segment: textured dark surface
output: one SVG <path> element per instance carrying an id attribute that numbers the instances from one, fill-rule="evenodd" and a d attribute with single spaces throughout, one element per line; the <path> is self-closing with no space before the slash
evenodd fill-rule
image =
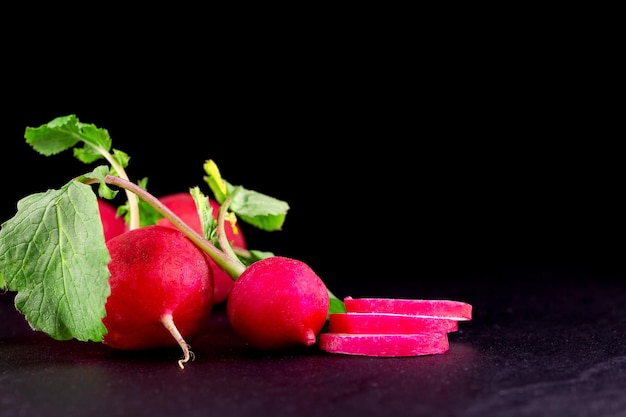
<path id="1" fill-rule="evenodd" d="M 449 298 L 470 302 L 474 308 L 472 321 L 461 323 L 459 331 L 450 335 L 451 350 L 441 355 L 405 358 L 374 358 L 326 354 L 315 348 L 271 353 L 254 352 L 232 333 L 222 307 L 215 308 L 206 332 L 191 344 L 197 358 L 182 371 L 176 364 L 180 351 L 172 350 L 139 353 L 115 352 L 103 345 L 73 341 L 57 342 L 40 333 L 33 332 L 12 304 L 12 294 L 0 295 L 0 414 L 4 416 L 115 416 L 140 415 L 163 416 L 327 416 L 332 415 L 389 416 L 568 416 L 626 416 L 626 286 L 623 277 L 549 271 L 507 271 L 479 282 L 423 287 L 405 285 L 380 289 L 370 286 L 350 295 L 404 296 L 411 298 Z"/>

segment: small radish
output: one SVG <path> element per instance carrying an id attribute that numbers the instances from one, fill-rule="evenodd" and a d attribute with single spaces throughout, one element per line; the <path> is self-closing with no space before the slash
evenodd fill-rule
<path id="1" fill-rule="evenodd" d="M 328 333 L 347 333 L 358 334 L 362 333 L 379 334 L 402 334 L 428 332 L 453 332 L 458 330 L 458 324 L 457 320 L 436 317 L 404 315 L 384 313 L 337 313 L 329 315 Z"/>
<path id="2" fill-rule="evenodd" d="M 316 343 L 317 336 L 326 322 L 330 302 L 328 291 L 321 279 L 307 264 L 299 260 L 278 256 L 272 256 L 260 260 L 247 267 L 235 282 L 227 301 L 227 314 L 232 327 L 244 340 L 254 347 L 267 350 L 294 347 L 299 345 L 310 346 Z"/>
<path id="3" fill-rule="evenodd" d="M 197 232 L 202 234 L 202 228 L 196 205 L 191 193 L 181 192 L 166 195 L 159 198 L 160 201 L 177 215 Z M 234 283 L 232 278 L 222 269 L 215 263 L 211 257 L 206 256 L 213 271 L 214 279 L 214 304 L 219 304 L 225 301 Z M 231 226 L 227 223 L 225 229 L 227 240 L 234 246 L 245 249 L 247 248 L 246 241 L 238 225 Z M 214 199 L 209 199 L 209 203 L 212 209 L 213 216 L 217 218 L 220 205 Z M 167 218 L 162 218 L 157 221 L 157 225 L 165 226 L 175 228 L 175 227 Z"/>
<path id="4" fill-rule="evenodd" d="M 98 207 L 104 233 L 105 241 L 107 241 L 116 236 L 128 231 L 128 227 L 123 217 L 117 216 L 117 209 L 110 203 L 98 197 Z"/>
<path id="5" fill-rule="evenodd" d="M 380 357 L 398 357 L 440 354 L 449 350 L 449 342 L 446 332 L 426 332 L 411 334 L 361 334 L 339 333 L 321 333 L 319 345 L 321 350 L 332 353 Z"/>
<path id="6" fill-rule="evenodd" d="M 111 292 L 105 304 L 106 314 L 102 321 L 107 330 L 102 343 L 114 348 L 125 350 L 139 350 L 180 345 L 185 357 L 179 361 L 180 368 L 193 357 L 185 339 L 195 336 L 206 322 L 212 308 L 213 290 L 213 276 L 204 253 L 181 232 L 170 228 L 155 225 L 138 228 L 120 235 L 106 242 L 111 259 L 108 265 L 110 273 L 109 281 Z"/>

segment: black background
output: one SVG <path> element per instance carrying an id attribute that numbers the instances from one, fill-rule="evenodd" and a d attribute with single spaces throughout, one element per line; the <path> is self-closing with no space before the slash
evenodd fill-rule
<path id="1" fill-rule="evenodd" d="M 614 130 L 617 113 L 607 100 L 611 93 L 612 55 L 575 37 L 565 42 L 557 35 L 551 40 L 512 35 L 504 39 L 478 31 L 469 36 L 440 36 L 435 40 L 347 33 L 333 38 L 271 36 L 203 49 L 190 49 L 165 36 L 146 43 L 126 43 L 122 54 L 106 42 L 87 50 L 30 48 L 8 62 L 2 97 L 3 194 L 0 217 L 6 220 L 14 214 L 17 200 L 30 193 L 57 187 L 89 169 L 67 153 L 49 157 L 38 155 L 24 142 L 24 129 L 69 114 L 108 130 L 115 146 L 131 155 L 128 173 L 133 180 L 148 177 L 148 189 L 158 196 L 202 184 L 202 163 L 213 158 L 228 181 L 287 201 L 291 205 L 283 231 L 271 233 L 244 228 L 250 247 L 301 259 L 310 264 L 337 294 L 345 295 L 364 281 L 436 283 L 498 278 L 500 271 L 521 268 L 554 268 L 613 276 L 622 274 L 623 224 L 621 134 Z"/>

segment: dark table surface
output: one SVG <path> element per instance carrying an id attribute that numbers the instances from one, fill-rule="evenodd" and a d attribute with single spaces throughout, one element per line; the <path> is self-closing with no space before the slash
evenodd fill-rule
<path id="1" fill-rule="evenodd" d="M 459 331 L 450 335 L 450 351 L 440 355 L 402 358 L 378 358 L 329 354 L 314 348 L 267 353 L 250 350 L 230 329 L 223 307 L 215 306 L 206 332 L 192 342 L 195 359 L 182 370 L 175 364 L 181 353 L 177 349 L 138 353 L 114 351 L 101 344 L 72 341 L 54 341 L 44 334 L 33 332 L 13 305 L 12 293 L 0 295 L 0 414 L 4 416 L 125 416 L 136 415 L 167 416 L 328 416 L 332 415 L 389 416 L 626 416 L 626 284 L 621 277 L 546 270 L 508 271 L 480 281 L 425 286 L 406 284 L 381 289 L 360 287 L 351 296 L 403 296 L 409 298 L 450 298 L 473 304 L 473 320 L 460 323 Z"/>

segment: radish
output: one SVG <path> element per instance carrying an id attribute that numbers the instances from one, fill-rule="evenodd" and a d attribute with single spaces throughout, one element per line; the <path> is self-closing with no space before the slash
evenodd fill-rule
<path id="1" fill-rule="evenodd" d="M 110 273 L 109 281 L 111 292 L 105 303 L 106 315 L 102 320 L 107 330 L 102 342 L 115 349 L 128 350 L 139 350 L 180 345 L 185 357 L 178 362 L 181 368 L 193 357 L 185 340 L 196 335 L 210 315 L 213 297 L 213 276 L 204 254 L 181 231 L 155 225 L 138 228 L 113 238 L 106 243 L 111 259 L 108 265 Z"/>
<path id="2" fill-rule="evenodd" d="M 130 190 L 153 207 L 158 212 L 167 218 L 199 248 L 209 256 L 236 281 L 227 300 L 227 313 L 229 321 L 234 331 L 253 347 L 267 350 L 294 347 L 299 345 L 310 346 L 314 345 L 330 311 L 330 298 L 336 299 L 318 276 L 305 262 L 281 256 L 270 256 L 259 260 L 247 266 L 233 255 L 219 249 L 176 215 L 158 199 L 137 185 L 127 180 L 114 176 L 107 175 L 105 179 L 108 184 L 113 184 Z M 88 179 L 87 184 L 96 180 Z M 169 228 L 157 225 L 156 227 Z"/>
<path id="3" fill-rule="evenodd" d="M 129 230 L 125 220 L 121 217 L 117 216 L 117 209 L 110 203 L 98 197 L 98 207 L 104 233 L 105 240 L 108 240 Z"/>
<path id="4" fill-rule="evenodd" d="M 258 261 L 247 267 L 235 282 L 227 301 L 227 314 L 232 327 L 242 338 L 252 346 L 261 349 L 282 349 L 300 345 L 311 346 L 315 344 L 319 333 L 325 324 L 329 308 L 329 296 L 327 288 L 317 274 L 304 262 L 286 257 L 272 256 Z"/>
<path id="5" fill-rule="evenodd" d="M 472 316 L 472 308 L 471 304 L 459 301 L 447 300 L 402 299 L 386 298 L 359 298 L 345 297 L 344 302 L 346 312 L 367 313 L 373 312 L 410 315 L 439 317 L 453 319 L 459 321 L 470 320 Z"/>
<path id="6" fill-rule="evenodd" d="M 181 192 L 166 195 L 158 198 L 161 202 L 199 233 L 202 233 L 202 228 L 196 205 L 191 194 L 187 192 Z M 227 239 L 234 246 L 242 248 L 246 248 L 247 246 L 245 238 L 239 226 L 235 224 L 230 227 L 225 228 Z M 220 205 L 215 199 L 209 199 L 209 203 L 212 211 L 213 216 L 217 218 Z M 175 227 L 167 218 L 157 220 L 157 224 L 171 227 Z"/>
<path id="7" fill-rule="evenodd" d="M 425 333 L 401 334 L 362 334 L 340 333 L 321 333 L 319 340 L 319 346 L 321 350 L 332 353 L 381 357 L 398 357 L 439 354 L 449 351 L 449 341 L 445 332 L 423 332 Z"/>
<path id="8" fill-rule="evenodd" d="M 346 333 L 359 334 L 363 333 L 378 334 L 403 334 L 427 332 L 452 332 L 458 330 L 458 324 L 457 320 L 436 317 L 403 315 L 384 313 L 337 313 L 329 315 L 328 333 Z"/>
<path id="9" fill-rule="evenodd" d="M 202 234 L 202 228 L 200 219 L 194 199 L 190 193 L 182 192 L 165 195 L 159 198 L 160 201 L 177 215 L 197 232 Z M 233 279 L 207 255 L 207 258 L 213 271 L 214 281 L 214 304 L 219 304 L 225 301 L 234 283 Z M 227 239 L 233 246 L 245 249 L 247 246 L 245 238 L 238 225 L 226 225 L 225 230 Z M 220 206 L 215 200 L 209 198 L 209 203 L 212 209 L 213 216 L 217 218 L 218 213 Z M 157 225 L 159 225 L 176 228 L 167 218 L 162 218 L 157 221 Z"/>

